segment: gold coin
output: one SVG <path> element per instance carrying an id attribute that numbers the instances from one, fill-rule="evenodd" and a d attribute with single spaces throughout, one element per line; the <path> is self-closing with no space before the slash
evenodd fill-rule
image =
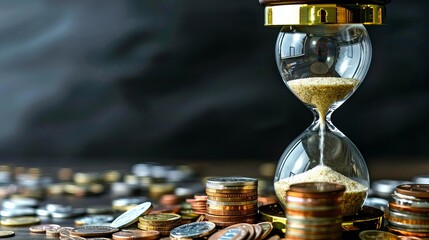
<path id="1" fill-rule="evenodd" d="M 7 218 L 1 219 L 0 224 L 6 226 L 20 226 L 31 225 L 36 224 L 40 222 L 40 219 L 36 217 L 14 217 L 12 218 Z"/>
<path id="2" fill-rule="evenodd" d="M 139 218 L 139 221 L 142 222 L 155 223 L 153 224 L 160 223 L 170 222 L 179 221 L 181 218 L 181 216 L 177 214 L 171 213 L 160 213 L 158 214 L 151 214 L 143 216 Z"/>
<path id="3" fill-rule="evenodd" d="M 362 240 L 375 240 L 379 239 L 388 240 L 399 240 L 398 236 L 392 233 L 378 230 L 366 230 L 359 233 L 359 238 Z"/>
<path id="4" fill-rule="evenodd" d="M 13 236 L 15 233 L 16 232 L 3 230 L 1 231 L 0 232 L 0 238 L 5 237 Z"/>

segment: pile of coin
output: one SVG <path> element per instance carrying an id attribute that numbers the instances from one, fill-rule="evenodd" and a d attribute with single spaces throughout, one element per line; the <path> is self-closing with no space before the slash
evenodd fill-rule
<path id="1" fill-rule="evenodd" d="M 186 202 L 190 204 L 192 209 L 193 213 L 201 215 L 204 215 L 207 211 L 206 202 L 207 204 L 207 195 L 197 194 L 195 194 L 193 199 L 186 199 Z"/>
<path id="2" fill-rule="evenodd" d="M 388 230 L 397 234 L 407 236 L 422 237 L 426 238 L 429 237 L 429 184 L 402 184 L 404 185 L 397 186 L 395 191 L 392 195 L 392 199 L 389 203 Z"/>
<path id="3" fill-rule="evenodd" d="M 170 235 L 170 231 L 180 225 L 181 220 L 181 216 L 177 214 L 171 213 L 160 213 L 158 214 L 151 214 L 140 217 L 139 218 L 138 228 L 142 230 L 154 230 L 159 232 L 162 236 L 166 236 Z"/>
<path id="4" fill-rule="evenodd" d="M 240 177 L 221 177 L 217 178 L 210 178 L 206 180 L 207 208 L 207 212 L 205 216 L 206 219 L 213 222 L 218 226 L 230 226 L 239 223 L 255 223 L 257 219 L 257 215 L 258 209 L 257 204 L 258 200 L 258 182 L 256 178 Z"/>
<path id="5" fill-rule="evenodd" d="M 292 184 L 286 194 L 286 240 L 291 239 L 297 240 L 304 239 L 336 239 L 340 240 L 342 237 L 342 216 L 343 194 L 346 186 L 338 184 L 323 182 L 309 182 L 307 183 Z"/>

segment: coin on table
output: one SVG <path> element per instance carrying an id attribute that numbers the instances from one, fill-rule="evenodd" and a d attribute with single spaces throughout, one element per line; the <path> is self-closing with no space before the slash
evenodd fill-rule
<path id="1" fill-rule="evenodd" d="M 12 218 L 5 218 L 1 219 L 0 224 L 6 226 L 20 226 L 31 225 L 36 224 L 40 222 L 40 219 L 36 217 L 14 217 Z"/>
<path id="2" fill-rule="evenodd" d="M 376 240 L 380 239 L 387 240 L 399 240 L 399 237 L 392 233 L 378 230 L 366 230 L 359 233 L 359 238 L 362 240 Z"/>
<path id="3" fill-rule="evenodd" d="M 254 239 L 257 240 L 261 239 L 261 235 L 262 236 L 264 232 L 261 226 L 257 224 L 250 224 L 253 226 L 255 233 Z"/>
<path id="4" fill-rule="evenodd" d="M 243 240 L 247 239 L 248 233 L 248 232 L 245 228 L 239 227 L 235 227 L 233 228 L 223 229 L 221 230 L 216 232 L 209 237 L 208 240 L 221 240 L 219 239 L 226 240 Z"/>
<path id="5" fill-rule="evenodd" d="M 130 209 L 119 216 L 111 223 L 111 227 L 118 228 L 120 228 L 128 226 L 136 222 L 140 216 L 148 213 L 152 209 L 152 205 L 151 202 L 145 202 L 143 203 L 138 205 Z"/>
<path id="6" fill-rule="evenodd" d="M 171 230 L 170 235 L 170 237 L 175 238 L 200 238 L 209 235 L 215 231 L 216 229 L 216 225 L 212 222 L 204 221 L 206 222 L 195 222 L 182 225 L 175 228 Z"/>
<path id="7" fill-rule="evenodd" d="M 113 234 L 114 233 L 119 231 L 119 229 L 118 228 L 102 226 L 81 226 L 83 227 L 78 227 L 72 230 L 70 230 L 70 236 L 89 237 L 95 237 L 108 236 Z"/>
<path id="8" fill-rule="evenodd" d="M 109 215 L 91 215 L 87 216 L 75 219 L 74 223 L 79 226 L 84 225 L 93 225 L 102 224 L 110 222 L 114 219 L 113 216 Z"/>
<path id="9" fill-rule="evenodd" d="M 57 238 L 61 236 L 60 231 L 61 227 L 49 227 L 45 229 L 46 233 L 46 236 L 51 237 Z"/>
<path id="10" fill-rule="evenodd" d="M 247 240 L 251 240 L 255 239 L 256 232 L 253 226 L 251 225 L 253 224 L 245 223 L 237 223 L 239 224 L 235 224 L 228 227 L 226 229 L 237 227 L 240 227 L 246 229 L 249 233 L 247 237 Z"/>
<path id="11" fill-rule="evenodd" d="M 157 231 L 152 231 L 132 230 L 122 230 L 124 231 L 120 231 L 113 234 L 112 237 L 115 240 L 125 240 L 129 239 L 138 240 L 154 240 L 159 239 L 160 235 L 161 234 Z"/>
<path id="12" fill-rule="evenodd" d="M 16 232 L 5 230 L 0 230 L 0 238 L 13 236 L 15 233 Z"/>
<path id="13" fill-rule="evenodd" d="M 257 224 L 260 225 L 263 231 L 262 236 L 261 235 L 260 239 L 265 239 L 271 232 L 273 228 L 273 225 L 269 222 L 261 222 Z"/>
<path id="14" fill-rule="evenodd" d="M 180 215 L 173 213 L 161 213 L 157 214 L 154 214 L 146 215 L 142 217 L 138 218 L 141 223 L 146 223 L 149 225 L 165 225 L 169 223 L 173 223 L 179 221 L 180 221 L 181 217 Z"/>
<path id="15" fill-rule="evenodd" d="M 35 233 L 45 233 L 46 231 L 46 229 L 53 227 L 60 227 L 60 225 L 56 224 L 42 224 L 40 225 L 36 225 L 32 226 L 29 228 L 30 232 Z"/>

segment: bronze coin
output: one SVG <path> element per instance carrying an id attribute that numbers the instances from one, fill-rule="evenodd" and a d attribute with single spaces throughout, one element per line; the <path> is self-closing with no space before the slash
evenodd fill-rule
<path id="1" fill-rule="evenodd" d="M 221 230 L 216 232 L 209 237 L 208 240 L 220 240 L 218 239 L 227 240 L 243 240 L 247 239 L 248 234 L 249 234 L 247 230 L 245 228 L 239 227 L 234 227 L 232 228 L 227 229 L 223 229 Z"/>
<path id="2" fill-rule="evenodd" d="M 223 206 L 215 205 L 207 205 L 207 209 L 218 210 L 232 211 L 249 210 L 253 210 L 258 208 L 256 202 L 255 204 L 243 205 L 227 205 Z"/>
<path id="3" fill-rule="evenodd" d="M 228 193 L 216 192 L 209 192 L 207 193 L 207 197 L 206 201 L 208 198 L 217 197 L 236 198 L 245 197 L 257 197 L 258 195 L 257 191 L 248 191 L 250 192 L 240 193 Z"/>
<path id="4" fill-rule="evenodd" d="M 402 229 L 396 228 L 396 227 L 394 228 L 390 226 L 387 226 L 387 229 L 388 231 L 398 235 L 409 236 L 420 237 L 424 238 L 428 238 L 429 236 L 429 232 L 418 232 L 410 231 Z"/>
<path id="5" fill-rule="evenodd" d="M 396 192 L 400 193 L 401 194 L 418 198 L 427 199 L 429 198 L 429 184 L 404 184 L 396 187 Z"/>
<path id="6" fill-rule="evenodd" d="M 300 204 L 307 206 L 311 206 L 328 205 L 335 205 L 342 204 L 343 202 L 343 197 L 341 196 L 333 198 L 331 197 L 322 197 L 314 198 L 300 197 L 289 195 L 286 198 L 287 203 Z"/>
<path id="7" fill-rule="evenodd" d="M 83 227 L 78 227 L 72 230 L 70 230 L 70 234 L 71 236 L 88 237 L 92 237 L 109 236 L 116 232 L 120 231 L 118 230 L 120 229 L 106 226 L 81 226 Z"/>
<path id="8" fill-rule="evenodd" d="M 160 238 L 160 233 L 157 231 L 153 231 L 131 230 L 124 230 L 112 234 L 112 238 L 115 240 L 125 240 L 129 239 L 136 240 L 154 240 Z"/>
<path id="9" fill-rule="evenodd" d="M 331 210 L 319 211 L 304 211 L 289 209 L 287 207 L 286 213 L 286 217 L 289 216 L 294 216 L 313 217 L 333 217 L 342 216 L 342 212 L 341 208 Z"/>
<path id="10" fill-rule="evenodd" d="M 214 215 L 224 216 L 228 216 L 245 215 L 249 215 L 256 214 L 257 212 L 257 208 L 253 209 L 239 210 L 219 210 L 208 208 L 206 211 L 206 213 Z"/>
<path id="11" fill-rule="evenodd" d="M 225 202 L 238 202 L 249 201 L 258 200 L 258 196 L 256 195 L 254 195 L 252 196 L 233 197 L 208 197 L 208 200 L 212 201 Z"/>
<path id="12" fill-rule="evenodd" d="M 241 188 L 233 189 L 218 189 L 206 188 L 206 193 L 209 197 L 210 196 L 213 194 L 227 194 L 225 195 L 232 194 L 242 194 L 255 195 L 257 192 L 257 188 L 251 189 L 239 189 Z"/>
<path id="13" fill-rule="evenodd" d="M 425 214 L 429 214 L 429 208 L 411 207 L 413 206 L 402 205 L 391 202 L 389 202 L 389 209 L 392 210 L 408 212 L 413 213 Z"/>
<path id="14" fill-rule="evenodd" d="M 204 200 L 202 201 L 207 200 L 208 196 L 204 194 L 195 194 L 194 197 L 196 200 Z"/>
<path id="15" fill-rule="evenodd" d="M 60 228 L 60 225 L 56 224 L 40 224 L 42 225 L 38 225 L 32 226 L 29 228 L 30 232 L 35 233 L 45 233 L 47 228 L 56 227 Z"/>
<path id="16" fill-rule="evenodd" d="M 328 193 L 341 193 L 345 191 L 345 186 L 340 184 L 324 182 L 308 182 L 306 183 L 299 183 L 290 185 L 289 191 L 303 193 L 323 193 L 321 194 Z"/>

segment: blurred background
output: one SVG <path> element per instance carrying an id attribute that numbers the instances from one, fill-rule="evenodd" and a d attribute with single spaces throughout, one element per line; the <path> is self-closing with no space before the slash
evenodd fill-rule
<path id="1" fill-rule="evenodd" d="M 313 117 L 310 111 L 292 95 L 282 81 L 274 61 L 274 46 L 279 29 L 263 26 L 263 8 L 257 0 L 211 1 L 136 0 L 112 1 L 108 0 L 76 1 L 62 1 L 50 0 L 28 1 L 5 0 L 0 2 L 0 158 L 4 161 L 38 159 L 96 159 L 181 160 L 254 159 L 276 163 L 286 146 L 311 124 Z M 369 164 L 378 160 L 399 161 L 413 159 L 424 163 L 429 156 L 429 130 L 427 122 L 429 115 L 429 76 L 428 72 L 429 34 L 428 1 L 416 0 L 393 0 L 387 7 L 387 25 L 367 27 L 373 44 L 373 60 L 367 77 L 356 93 L 333 114 L 333 123 L 355 143 Z"/>

